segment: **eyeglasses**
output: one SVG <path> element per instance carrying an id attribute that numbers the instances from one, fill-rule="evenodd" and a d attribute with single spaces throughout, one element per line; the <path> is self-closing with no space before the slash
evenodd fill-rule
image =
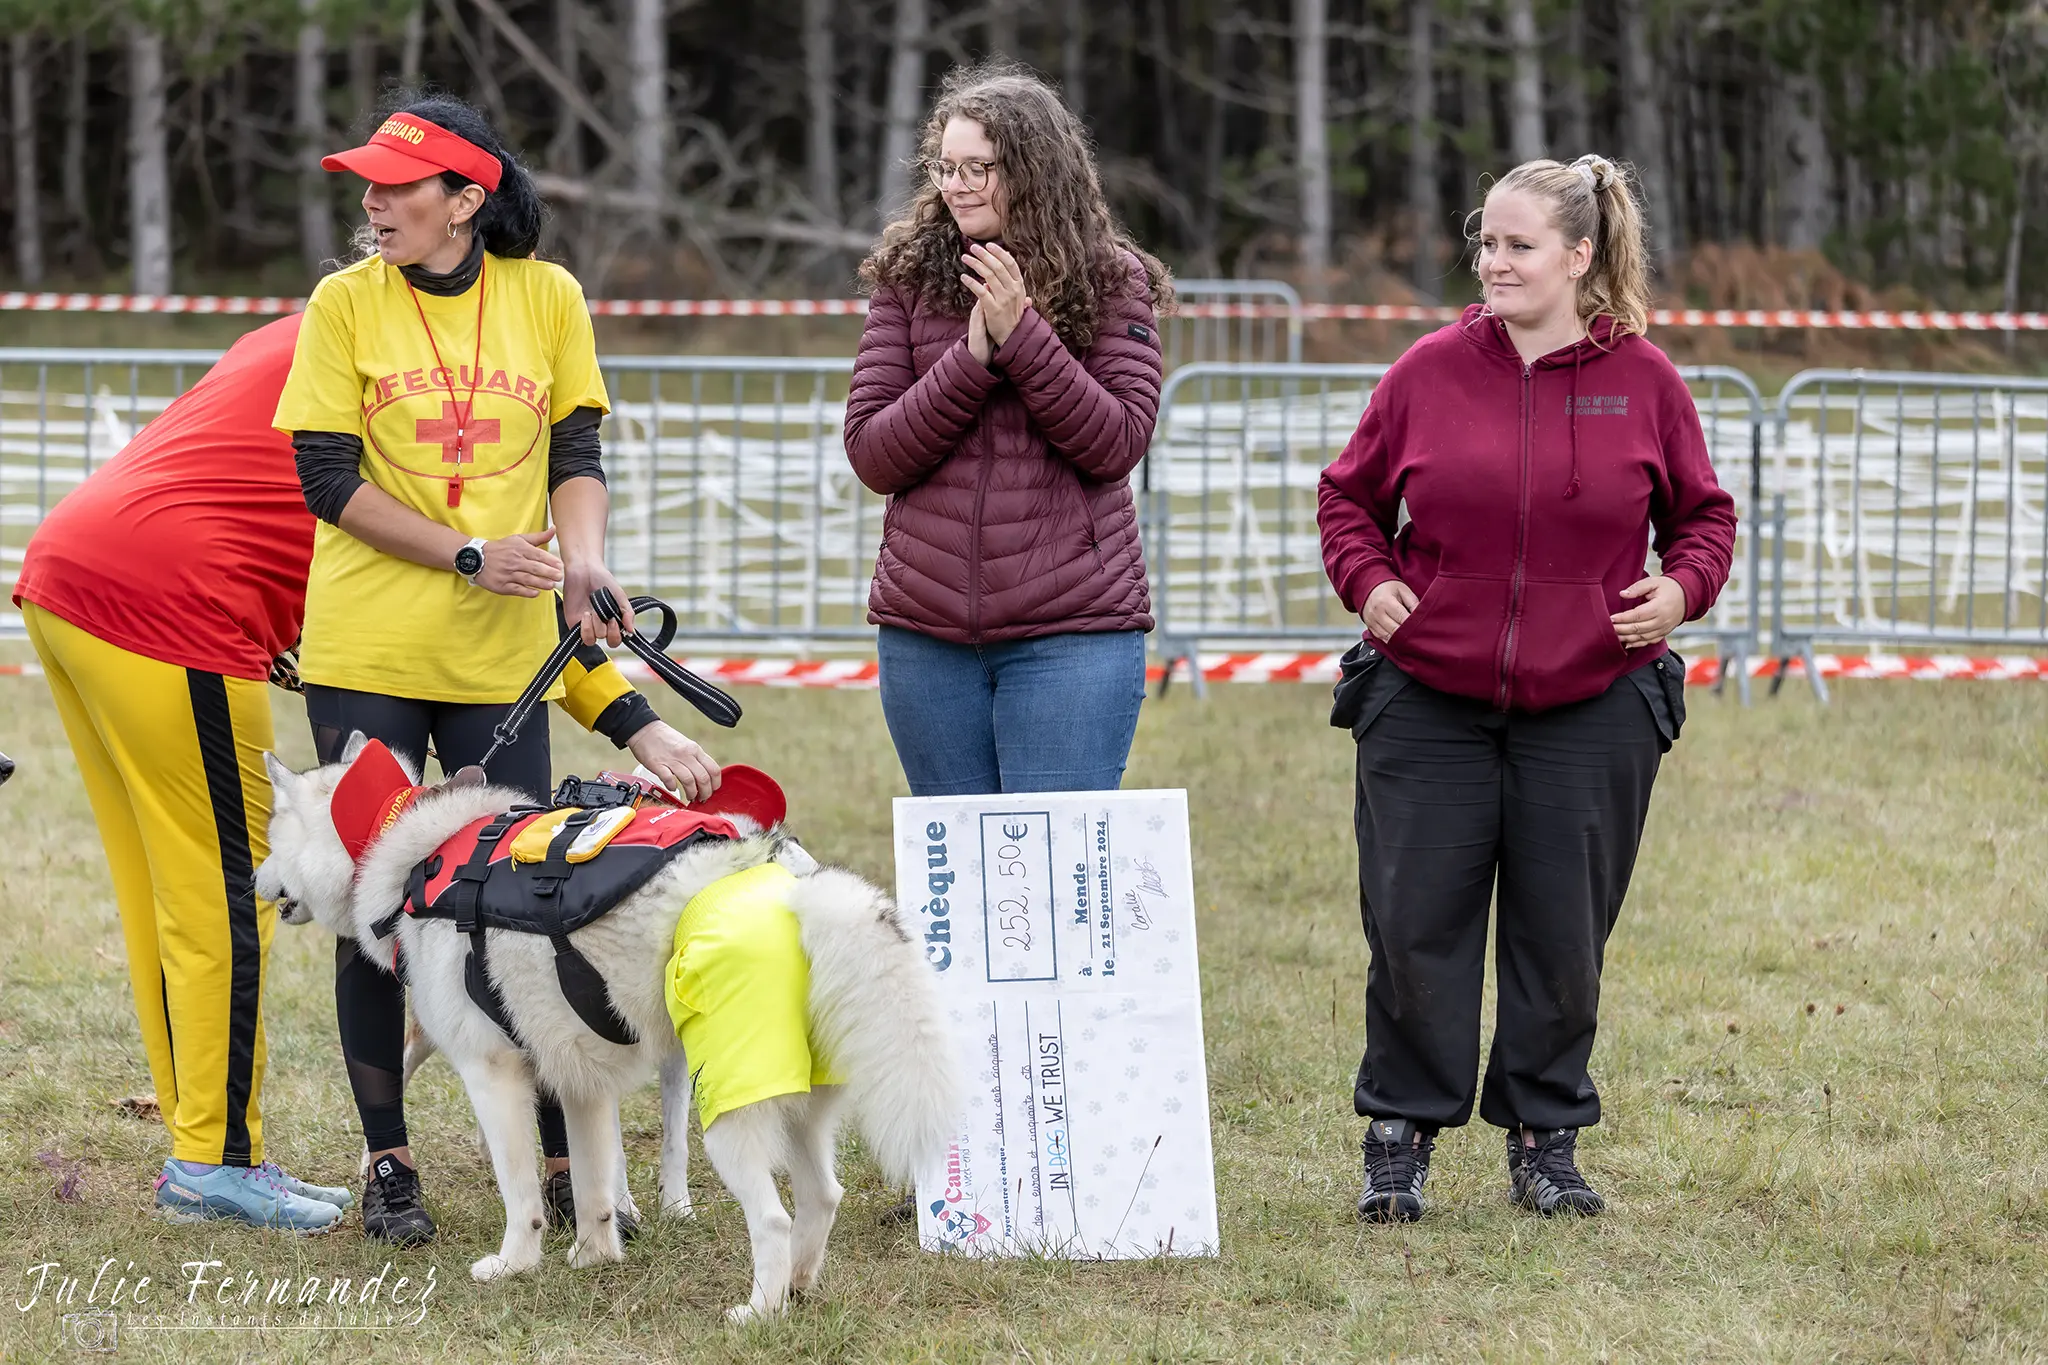
<path id="1" fill-rule="evenodd" d="M 956 164 L 940 160 L 928 161 L 926 167 L 928 177 L 934 187 L 942 191 L 946 188 L 948 181 L 957 175 L 963 188 L 970 192 L 978 192 L 986 187 L 989 174 L 999 164 L 993 160 L 969 159 Z"/>

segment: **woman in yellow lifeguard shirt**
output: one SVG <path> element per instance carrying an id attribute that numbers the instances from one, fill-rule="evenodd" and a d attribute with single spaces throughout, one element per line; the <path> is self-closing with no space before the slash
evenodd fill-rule
<path id="1" fill-rule="evenodd" d="M 407 100 L 363 146 L 324 159 L 323 167 L 361 174 L 373 255 L 324 279 L 313 292 L 274 423 L 292 436 L 307 504 L 318 518 L 299 665 L 320 759 L 330 761 L 355 729 L 424 765 L 429 743 L 446 773 L 482 759 L 496 726 L 567 628 L 617 645 L 621 628 L 597 621 L 590 595 L 600 587 L 628 600 L 602 559 L 607 506 L 596 428 L 608 405 L 586 304 L 576 280 L 558 266 L 534 259 L 544 209 L 530 179 L 476 109 L 448 97 Z M 402 1106 L 403 997 L 401 983 L 344 939 L 337 947 L 337 1010 L 344 1052 L 372 1163 L 362 1209 L 370 1236 L 415 1245 L 435 1234 L 412 1165 Z M 490 779 L 544 799 L 552 785 L 546 727 L 531 725 L 486 766 Z M 678 739 L 676 751 L 652 767 L 691 799 L 715 788 L 718 770 L 695 744 Z M 541 1112 L 551 1214 L 570 1208 L 566 1137 L 558 1108 Z"/>

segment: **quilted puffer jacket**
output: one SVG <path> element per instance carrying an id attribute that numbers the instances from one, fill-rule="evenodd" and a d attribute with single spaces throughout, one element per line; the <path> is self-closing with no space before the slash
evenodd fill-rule
<path id="1" fill-rule="evenodd" d="M 966 321 L 925 310 L 893 285 L 876 291 L 857 355 L 845 419 L 845 445 L 854 471 L 866 486 L 889 497 L 867 619 L 955 642 L 973 643 L 1077 632 L 1148 630 L 1153 626 L 1135 506 L 1128 479 L 1147 449 L 1155 423 L 1162 371 L 1161 350 L 1142 266 L 1132 257 L 1129 285 L 1103 304 L 1094 343 L 1082 357 L 1069 352 L 1047 321 L 1031 308 L 985 367 L 966 345 Z"/>

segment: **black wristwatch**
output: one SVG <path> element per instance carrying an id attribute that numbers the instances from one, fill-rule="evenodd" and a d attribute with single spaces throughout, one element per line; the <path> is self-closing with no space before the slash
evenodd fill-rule
<path id="1" fill-rule="evenodd" d="M 473 585 L 484 566 L 483 546 L 487 543 L 483 538 L 473 538 L 455 554 L 453 561 L 453 569 Z"/>

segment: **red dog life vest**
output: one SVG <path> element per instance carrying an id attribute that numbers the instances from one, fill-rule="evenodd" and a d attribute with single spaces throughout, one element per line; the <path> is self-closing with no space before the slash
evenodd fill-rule
<path id="1" fill-rule="evenodd" d="M 569 940 L 568 934 L 603 916 L 643 886 L 685 850 L 707 840 L 736 840 L 739 831 L 725 818 L 663 802 L 636 809 L 593 856 L 571 862 L 572 850 L 595 822 L 625 814 L 626 808 L 571 808 L 547 842 L 545 858 L 535 862 L 512 856 L 521 832 L 559 812 L 524 806 L 470 823 L 412 869 L 401 911 L 418 918 L 448 919 L 472 939 L 464 980 L 472 1000 L 516 1043 L 517 1034 L 485 970 L 485 929 L 500 929 L 548 936 L 554 945 L 557 977 L 565 998 L 587 1026 L 609 1041 L 628 1046 L 638 1039 L 613 1005 L 602 978 Z"/>

